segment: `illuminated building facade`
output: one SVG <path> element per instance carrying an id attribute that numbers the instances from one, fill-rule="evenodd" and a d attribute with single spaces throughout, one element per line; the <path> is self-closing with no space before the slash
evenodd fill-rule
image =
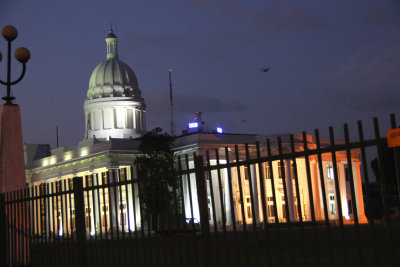
<path id="1" fill-rule="evenodd" d="M 231 172 L 233 199 L 236 221 L 243 224 L 242 218 L 245 218 L 247 224 L 251 224 L 254 218 L 257 223 L 263 221 L 260 177 L 264 178 L 268 222 L 275 222 L 275 215 L 273 207 L 272 180 L 274 179 L 278 218 L 280 222 L 285 222 L 290 215 L 290 221 L 300 221 L 297 207 L 298 203 L 295 187 L 293 160 L 283 160 L 283 167 L 278 159 L 272 162 L 271 168 L 268 162 L 262 163 L 261 172 L 258 164 L 250 164 L 223 170 L 220 174 L 223 188 L 223 203 L 228 225 L 232 223 L 232 219 L 229 215 L 232 208 L 229 203 L 228 176 L 228 171 Z M 219 164 L 226 164 L 225 147 L 228 147 L 230 161 L 235 163 L 235 146 L 238 147 L 239 161 L 245 161 L 245 144 L 249 144 L 250 159 L 256 159 L 256 145 L 250 145 L 259 142 L 260 146 L 261 157 L 267 157 L 267 148 L 265 143 L 267 139 L 271 140 L 272 154 L 277 156 L 278 152 L 277 144 L 272 142 L 277 140 L 278 135 L 255 135 L 233 134 L 203 133 L 195 133 L 179 137 L 176 141 L 177 151 L 191 154 L 195 152 L 203 156 L 209 150 L 210 165 L 217 165 L 215 152 L 217 148 L 219 156 Z M 352 202 L 349 174 L 351 168 L 354 179 L 354 186 L 358 218 L 360 222 L 366 222 L 361 180 L 359 152 L 354 150 L 351 154 L 351 165 L 349 167 L 345 151 L 336 152 L 336 156 L 342 213 L 345 220 L 349 222 L 353 219 Z M 332 157 L 327 154 L 321 154 L 323 177 L 326 194 L 329 220 L 338 220 Z M 324 215 L 319 164 L 317 156 L 309 156 L 310 171 L 315 215 L 316 220 L 324 220 Z M 306 162 L 304 158 L 297 158 L 296 162 L 302 218 L 303 221 L 311 221 L 310 203 L 306 167 Z M 217 171 L 210 172 L 212 179 L 207 179 L 207 188 L 213 187 L 215 207 L 221 207 Z M 215 212 L 216 222 L 220 226 L 223 217 L 220 209 L 216 208 L 213 212 L 211 204 L 211 198 L 208 204 L 210 221 L 211 225 L 214 211 Z M 283 152 L 290 153 L 290 136 L 286 134 L 280 134 L 282 140 Z M 296 150 L 303 150 L 302 134 L 296 134 L 294 138 Z M 286 213 L 283 185 L 283 178 L 286 183 L 289 215 Z M 308 149 L 316 149 L 315 141 L 311 135 L 307 135 Z M 243 190 L 244 217 L 242 214 L 239 180 L 239 172 Z M 255 214 L 252 214 L 251 191 L 253 196 Z M 185 205 L 185 214 L 190 214 L 189 206 Z M 190 162 L 189 167 L 194 167 L 194 163 Z M 273 177 L 269 174 L 272 167 Z M 328 145 L 322 141 L 321 146 Z M 185 194 L 187 204 L 189 200 Z M 340 144 L 340 139 L 335 141 Z M 211 190 L 207 190 L 209 195 Z"/>
<path id="2" fill-rule="evenodd" d="M 118 58 L 116 37 L 111 30 L 106 39 L 107 47 L 107 59 L 96 67 L 90 79 L 88 91 L 84 106 L 85 124 L 84 139 L 75 147 L 61 147 L 50 150 L 49 145 L 25 145 L 26 177 L 29 184 L 38 185 L 55 181 L 63 181 L 60 186 L 68 188 L 71 177 L 84 177 L 84 186 L 100 185 L 106 182 L 129 180 L 136 176 L 134 162 L 139 153 L 140 140 L 134 139 L 146 133 L 145 112 L 145 103 L 138 85 L 137 79 L 132 69 Z M 305 159 L 296 159 L 299 187 L 299 196 L 294 189 L 293 160 L 284 160 L 284 167 L 277 161 L 273 161 L 271 166 L 264 162 L 261 169 L 255 164 L 244 165 L 239 168 L 225 169 L 221 172 L 222 188 L 222 197 L 215 197 L 215 207 L 223 207 L 226 214 L 231 214 L 230 210 L 235 209 L 236 218 L 227 217 L 226 225 L 231 225 L 234 218 L 240 224 L 243 217 L 247 223 L 264 221 L 261 210 L 261 190 L 260 179 L 265 179 L 268 222 L 275 220 L 272 197 L 271 180 L 275 180 L 276 208 L 279 221 L 284 222 L 290 217 L 291 221 L 299 220 L 297 209 L 298 198 L 300 198 L 303 221 L 311 220 L 309 195 Z M 205 155 L 206 151 L 210 151 L 210 165 L 216 164 L 215 149 L 220 153 L 219 164 L 226 163 L 225 146 L 230 152 L 229 159 L 235 160 L 234 150 L 236 145 L 242 160 L 245 153 L 244 144 L 250 144 L 250 150 L 254 153 L 255 147 L 251 145 L 259 141 L 262 156 L 266 156 L 265 140 L 269 139 L 274 142 L 278 135 L 259 135 L 194 132 L 177 137 L 174 146 L 177 155 L 191 154 Z M 352 151 L 352 165 L 348 166 L 345 152 L 336 152 L 340 187 L 341 205 L 345 219 L 351 220 L 353 215 L 348 174 L 350 168 L 354 176 L 357 208 L 360 222 L 365 220 L 361 180 L 359 155 L 357 151 Z M 322 154 L 322 163 L 330 220 L 337 220 L 336 196 L 334 182 L 332 160 L 330 156 Z M 324 218 L 318 160 L 316 156 L 309 156 L 315 215 L 318 221 Z M 118 221 L 125 226 L 133 222 L 133 218 L 127 218 L 127 214 L 135 217 L 140 228 L 140 215 L 139 208 L 134 209 L 139 203 L 139 199 L 132 199 L 132 194 L 126 194 L 131 196 L 120 199 Z M 107 190 L 104 196 L 97 196 L 98 205 L 105 209 L 99 209 L 102 220 L 108 220 L 106 214 L 111 204 Z M 185 218 L 191 217 L 188 179 L 183 179 L 184 213 Z M 195 177 L 189 176 L 193 202 L 193 217 L 200 221 L 196 192 Z M 210 224 L 222 225 L 222 208 L 213 209 L 209 203 Z M 219 195 L 217 179 L 208 179 L 206 185 Z M 229 202 L 228 170 L 232 176 L 233 207 Z M 284 150 L 289 151 L 289 135 L 281 135 Z M 308 149 L 312 149 L 316 146 L 312 136 L 307 136 Z M 88 215 L 86 225 L 92 229 L 99 229 Z M 295 135 L 296 150 L 302 146 L 302 136 Z M 243 202 L 240 197 L 238 184 L 239 178 L 243 186 Z M 283 178 L 287 185 L 287 204 L 283 194 Z M 193 157 L 189 157 L 189 169 L 194 167 Z M 250 192 L 253 192 L 254 210 L 250 200 Z M 272 143 L 272 152 L 276 153 L 277 144 Z M 102 231 L 106 231 L 105 227 L 111 224 L 102 222 Z M 115 176 L 110 177 L 110 170 L 117 170 Z M 270 177 L 269 167 L 273 169 L 274 177 Z M 131 186 L 127 190 L 131 192 L 138 190 Z M 211 171 L 211 177 L 216 177 L 218 173 Z M 62 232 L 61 226 L 58 222 L 57 229 Z M 59 212 L 54 205 L 53 212 Z M 240 204 L 244 205 L 244 215 Z M 47 189 L 53 192 L 58 188 Z M 212 220 L 215 213 L 216 222 Z M 134 226 L 128 225 L 132 231 Z M 86 212 L 91 213 L 86 206 Z M 219 199 L 223 200 L 222 206 Z"/>

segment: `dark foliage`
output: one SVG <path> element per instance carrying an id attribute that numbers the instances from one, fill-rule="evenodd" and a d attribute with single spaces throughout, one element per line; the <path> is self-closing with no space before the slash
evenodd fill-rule
<path id="1" fill-rule="evenodd" d="M 172 149 L 174 138 L 166 133 L 161 133 L 161 128 L 157 128 L 142 137 L 139 149 L 142 155 L 136 158 L 135 163 L 138 167 L 138 171 L 140 182 L 141 197 L 143 206 L 143 210 L 146 218 L 151 218 L 154 230 L 160 222 L 159 219 L 165 217 L 169 214 L 176 213 L 175 200 L 180 198 L 181 193 L 177 190 L 178 174 L 176 168 L 174 167 L 175 159 Z"/>
<path id="2" fill-rule="evenodd" d="M 384 199 L 387 204 L 389 209 L 393 212 L 394 210 L 398 209 L 399 202 L 398 195 L 398 190 L 396 173 L 396 169 L 394 157 L 394 153 L 392 148 L 388 148 L 385 144 L 382 147 L 382 162 L 380 167 L 378 158 L 373 159 L 371 162 L 371 167 L 376 177 L 376 180 L 379 185 L 381 185 L 379 189 L 380 191 L 380 197 Z M 384 176 L 385 180 L 380 176 L 379 167 L 383 168 Z"/>

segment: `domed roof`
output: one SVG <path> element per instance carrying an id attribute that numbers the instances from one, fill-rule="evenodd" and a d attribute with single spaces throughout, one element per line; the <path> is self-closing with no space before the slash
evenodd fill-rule
<path id="1" fill-rule="evenodd" d="M 90 99 L 114 96 L 112 97 L 123 96 L 127 96 L 131 97 L 135 96 L 140 98 L 141 93 L 139 88 L 137 79 L 135 74 L 133 70 L 125 63 L 117 58 L 111 58 L 104 61 L 97 66 L 93 72 L 90 78 L 89 85 L 89 89 L 87 93 L 87 99 Z"/>
<path id="2" fill-rule="evenodd" d="M 133 97 L 137 100 L 143 100 L 141 96 L 141 92 L 139 88 L 137 78 L 133 70 L 124 62 L 118 59 L 117 46 L 117 38 L 111 30 L 106 39 L 107 45 L 107 59 L 99 64 L 94 70 L 90 78 L 89 85 L 89 89 L 87 93 L 87 100 L 108 97 Z"/>

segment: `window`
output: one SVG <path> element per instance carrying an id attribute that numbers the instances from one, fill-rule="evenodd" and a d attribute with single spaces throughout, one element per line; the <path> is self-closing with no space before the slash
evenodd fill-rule
<path id="1" fill-rule="evenodd" d="M 345 180 L 348 181 L 349 181 L 349 169 L 347 164 L 344 165 L 345 176 Z"/>
<path id="2" fill-rule="evenodd" d="M 282 218 L 286 220 L 287 218 L 286 209 L 286 205 L 284 204 L 282 204 Z"/>
<path id="3" fill-rule="evenodd" d="M 297 202 L 295 202 L 294 209 L 294 218 L 296 218 L 296 220 L 299 220 L 299 216 Z"/>
<path id="4" fill-rule="evenodd" d="M 285 167 L 284 163 L 282 167 L 281 165 L 281 162 L 278 162 L 278 176 L 281 180 L 283 177 L 283 172 Z"/>
<path id="5" fill-rule="evenodd" d="M 248 171 L 248 166 L 244 166 L 244 178 L 245 180 L 249 180 L 249 171 L 248 173 L 249 169 Z"/>
<path id="6" fill-rule="evenodd" d="M 274 205 L 268 205 L 268 216 L 271 217 L 275 217 Z"/>
<path id="7" fill-rule="evenodd" d="M 85 176 L 86 183 L 86 187 L 90 187 L 93 186 L 93 176 L 91 175 L 87 175 L 89 176 Z"/>
<path id="8" fill-rule="evenodd" d="M 86 228 L 89 228 L 90 224 L 89 216 L 85 216 L 85 222 Z"/>
<path id="9" fill-rule="evenodd" d="M 102 184 L 107 184 L 108 176 L 108 172 L 102 172 Z"/>
<path id="10" fill-rule="evenodd" d="M 293 163 L 290 163 L 290 165 L 291 177 L 294 181 L 296 177 L 295 176 L 294 168 Z"/>
<path id="11" fill-rule="evenodd" d="M 105 229 L 106 223 L 106 217 L 107 216 L 103 215 L 101 217 L 101 224 L 104 229 Z"/>
<path id="12" fill-rule="evenodd" d="M 126 179 L 126 169 L 124 168 L 122 169 L 120 169 L 118 170 L 119 174 L 119 181 L 125 181 Z"/>
<path id="13" fill-rule="evenodd" d="M 252 218 L 252 215 L 251 206 L 247 206 L 247 216 L 248 218 Z"/>
<path id="14" fill-rule="evenodd" d="M 85 208 L 85 223 L 87 229 L 88 227 L 88 230 L 90 226 L 91 208 Z"/>
<path id="15" fill-rule="evenodd" d="M 69 187 L 70 190 L 74 189 L 73 188 L 73 179 L 68 179 Z"/>
<path id="16" fill-rule="evenodd" d="M 334 194 L 329 194 L 329 210 L 331 214 L 336 214 L 335 205 L 335 198 Z"/>
<path id="17" fill-rule="evenodd" d="M 333 180 L 334 178 L 334 176 L 332 164 L 328 163 L 327 166 L 327 178 Z"/>
<path id="18" fill-rule="evenodd" d="M 273 201 L 273 197 L 268 197 L 267 200 L 269 201 Z"/>
<path id="19" fill-rule="evenodd" d="M 44 195 L 46 191 L 46 184 L 45 183 L 41 183 L 39 186 L 40 195 Z"/>
<path id="20" fill-rule="evenodd" d="M 56 192 L 60 192 L 62 190 L 62 186 L 61 181 L 56 181 Z"/>
<path id="21" fill-rule="evenodd" d="M 126 225 L 126 213 L 125 208 L 126 210 L 126 204 L 121 204 L 119 205 L 120 211 L 120 225 L 121 227 L 125 225 Z"/>
<path id="22" fill-rule="evenodd" d="M 124 212 L 121 212 L 120 215 L 120 226 L 122 227 L 126 225 L 125 220 L 126 216 Z"/>
<path id="23" fill-rule="evenodd" d="M 335 208 L 335 204 L 334 203 L 330 203 L 329 208 L 331 214 L 336 214 Z"/>
<path id="24" fill-rule="evenodd" d="M 348 206 L 349 214 L 352 214 L 353 212 L 352 201 L 350 200 L 348 200 Z"/>
<path id="25" fill-rule="evenodd" d="M 266 179 L 271 179 L 270 166 L 268 162 L 266 162 L 265 165 L 265 173 Z"/>
<path id="26" fill-rule="evenodd" d="M 249 203 L 250 203 L 250 198 L 246 198 L 246 202 Z"/>
<path id="27" fill-rule="evenodd" d="M 71 224 L 72 222 L 71 229 L 72 231 L 76 231 L 75 222 L 75 218 L 73 215 L 72 219 Z"/>

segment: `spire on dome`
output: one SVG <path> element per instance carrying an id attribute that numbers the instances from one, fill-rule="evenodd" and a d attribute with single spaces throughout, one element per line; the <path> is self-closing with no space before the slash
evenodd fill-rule
<path id="1" fill-rule="evenodd" d="M 110 29 L 109 34 L 108 34 L 106 39 L 107 47 L 107 59 L 114 58 L 118 58 L 117 47 L 117 38 L 112 29 L 112 25 L 110 25 Z"/>
<path id="2" fill-rule="evenodd" d="M 117 38 L 113 32 L 112 25 L 110 22 L 110 30 L 108 36 L 107 34 L 107 38 Z"/>

